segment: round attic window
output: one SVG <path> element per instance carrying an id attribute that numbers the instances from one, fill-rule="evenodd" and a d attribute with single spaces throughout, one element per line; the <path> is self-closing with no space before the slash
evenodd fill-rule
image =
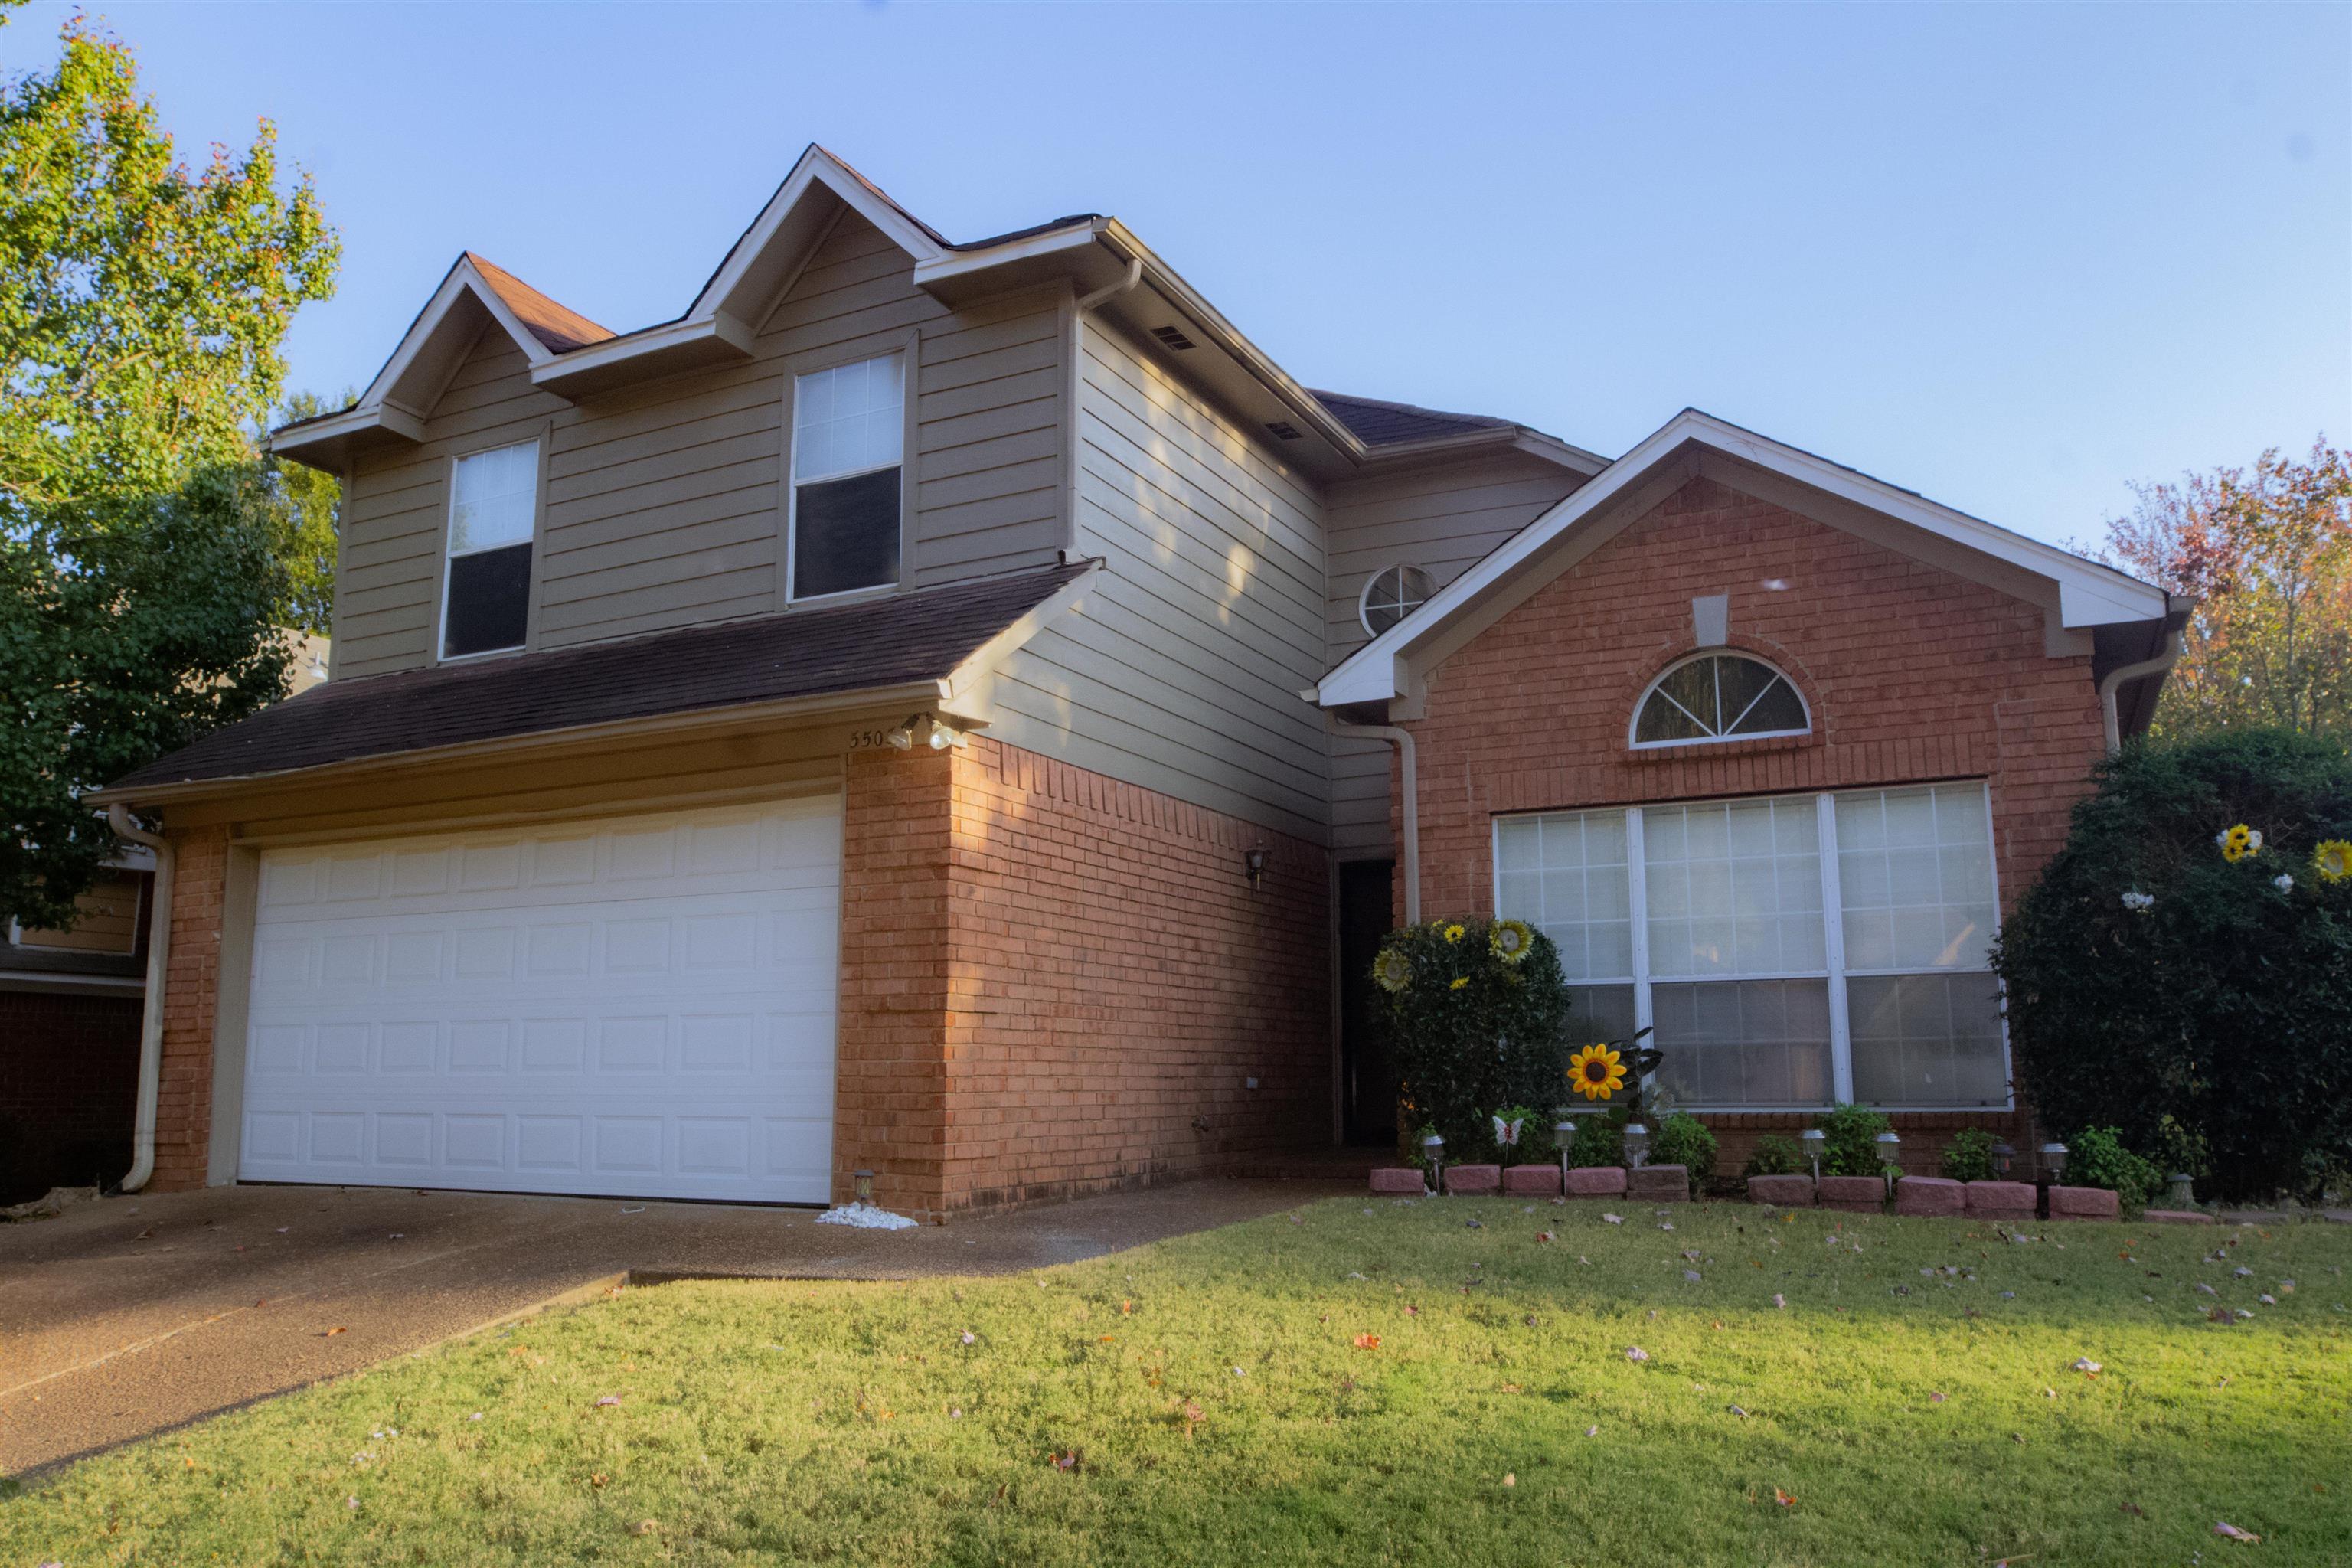
<path id="1" fill-rule="evenodd" d="M 1417 566 L 1393 565 L 1375 574 L 1367 584 L 1360 600 L 1360 616 L 1366 629 L 1376 637 L 1396 625 L 1431 596 L 1434 588 L 1429 574 Z"/>

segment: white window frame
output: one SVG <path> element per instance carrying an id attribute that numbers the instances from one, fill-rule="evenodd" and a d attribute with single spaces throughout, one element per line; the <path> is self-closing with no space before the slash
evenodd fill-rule
<path id="1" fill-rule="evenodd" d="M 1378 637 L 1387 628 L 1372 628 L 1369 619 L 1370 595 L 1371 587 L 1391 572 L 1399 572 L 1402 584 L 1402 574 L 1406 572 L 1420 572 L 1428 583 L 1430 593 L 1412 607 L 1415 611 L 1435 595 L 1438 587 L 1433 575 L 1425 568 L 1412 563 L 1392 562 L 1370 574 L 1359 593 L 1357 610 L 1359 623 L 1370 636 Z M 1400 621 L 1413 611 L 1406 610 Z"/>
<path id="2" fill-rule="evenodd" d="M 896 593 L 905 580 L 912 542 L 907 523 L 912 513 L 910 469 L 917 441 L 914 376 L 919 362 L 915 342 L 877 353 L 864 351 L 793 365 L 786 382 L 783 556 L 782 565 L 784 604 L 789 606 L 846 601 Z M 795 589 L 799 447 L 799 381 L 803 377 L 851 365 L 893 358 L 899 359 L 902 432 L 900 455 L 895 462 L 828 474 L 809 482 L 824 483 L 859 477 L 895 468 L 900 472 L 898 562 L 896 574 L 888 582 L 803 596 Z"/>
<path id="3" fill-rule="evenodd" d="M 1637 751 L 1730 743 L 1811 735 L 1813 731 L 1812 714 L 1802 689 L 1785 671 L 1769 660 L 1738 647 L 1712 647 L 1695 652 L 1670 664 L 1643 687 L 1629 715 L 1626 735 L 1629 747 Z M 1798 702 L 1806 721 L 1801 728 L 1734 734 L 1727 733 L 1650 742 L 1638 740 L 1640 719 L 1652 697 L 1658 694 L 1662 684 L 1677 670 L 1702 660 L 1735 658 L 1764 668 L 1786 685 Z M 1696 723 L 1705 723 L 1678 703 L 1674 705 Z M 1761 690 L 1749 705 L 1749 710 L 1762 698 Z M 1738 717 L 1745 717 L 1748 708 Z"/>
<path id="4" fill-rule="evenodd" d="M 451 455 L 448 464 L 442 546 L 437 571 L 439 591 L 434 645 L 435 663 L 452 664 L 505 656 L 528 649 L 536 616 L 548 449 L 545 431 L 519 440 L 503 441 Z M 495 550 L 514 548 L 517 543 L 528 544 L 531 550 L 523 640 L 515 644 L 456 655 L 446 654 L 446 616 L 453 577 L 450 562 Z M 459 551 L 453 549 L 458 467 L 466 459 L 524 447 L 534 447 L 531 528 L 528 540 Z"/>
<path id="5" fill-rule="evenodd" d="M 1848 979 L 1938 973 L 1983 975 L 2000 989 L 1999 976 L 1989 968 L 1924 972 L 1914 968 L 1848 970 L 1844 963 L 1842 889 L 1838 879 L 1835 803 L 1839 795 L 1973 784 L 1983 793 L 1994 938 L 2001 927 L 1998 847 L 1993 837 L 1990 782 L 1983 780 L 1933 780 L 1814 793 L 1822 891 L 1833 1099 L 1839 1103 L 1853 1102 L 1853 1047 L 1847 994 Z M 1648 952 L 1644 812 L 1643 805 L 1622 806 L 1571 806 L 1494 815 L 1490 822 L 1489 867 L 1493 914 L 1503 919 L 1502 830 L 1506 821 L 1622 810 L 1625 821 L 1627 899 L 1633 973 L 1630 975 L 1582 977 L 1567 983 L 1575 989 L 1632 984 L 1636 1028 L 1654 1027 L 1653 985 L 1825 978 L 1817 971 L 1745 974 L 1696 980 L 1681 975 L 1654 981 Z M 1998 1104 L 1909 1104 L 1885 1108 L 1890 1114 L 1994 1114 L 2016 1109 L 2012 1060 L 2005 1005 L 2000 1015 L 2003 1097 Z M 1705 1114 L 1786 1113 L 1817 1114 L 1829 1108 L 1807 1104 L 1694 1104 L 1682 1108 Z M 1801 795 L 1661 801 L 1653 805 L 1675 809 L 1759 800 L 1798 800 Z"/>

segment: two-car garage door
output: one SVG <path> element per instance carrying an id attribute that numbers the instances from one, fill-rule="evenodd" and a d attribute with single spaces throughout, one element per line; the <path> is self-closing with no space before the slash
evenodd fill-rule
<path id="1" fill-rule="evenodd" d="M 840 879 L 840 803 L 832 798 L 265 853 L 259 862 L 239 1162 L 243 1179 L 788 1202 L 824 1202 L 829 1194 Z"/>

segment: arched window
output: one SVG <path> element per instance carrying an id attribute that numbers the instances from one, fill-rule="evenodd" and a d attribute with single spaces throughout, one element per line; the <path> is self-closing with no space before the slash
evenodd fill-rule
<path id="1" fill-rule="evenodd" d="M 1430 597 L 1434 588 L 1429 574 L 1417 566 L 1400 564 L 1382 570 L 1367 582 L 1360 601 L 1360 616 L 1363 625 L 1375 637 L 1393 626 Z"/>
<path id="2" fill-rule="evenodd" d="M 1636 748 L 1801 734 L 1810 731 L 1810 717 L 1801 695 L 1782 674 L 1761 660 L 1729 652 L 1710 652 L 1690 657 L 1667 668 L 1648 689 L 1636 707 L 1630 741 Z"/>

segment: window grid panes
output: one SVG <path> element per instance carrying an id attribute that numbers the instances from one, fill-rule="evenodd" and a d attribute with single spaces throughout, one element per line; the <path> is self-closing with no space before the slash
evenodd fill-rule
<path id="1" fill-rule="evenodd" d="M 454 466 L 448 551 L 452 556 L 531 542 L 534 530 L 538 465 L 535 441 L 459 457 Z"/>
<path id="2" fill-rule="evenodd" d="M 449 659 L 523 647 L 528 636 L 531 567 L 538 497 L 539 449 L 537 442 L 526 442 L 457 457 L 451 468 L 440 638 L 441 657 Z"/>
<path id="3" fill-rule="evenodd" d="M 1376 637 L 1393 626 L 1429 598 L 1433 589 L 1430 574 L 1417 566 L 1401 565 L 1384 569 L 1368 583 L 1363 599 L 1361 619 L 1367 630 Z"/>
<path id="4" fill-rule="evenodd" d="M 1643 1020 L 1655 1026 L 1662 1088 L 1695 1108 L 1816 1107 L 1832 1102 L 1843 1067 L 1859 1101 L 1897 1108 L 2000 1107 L 2008 1104 L 2007 1059 L 1996 984 L 1985 956 L 1998 917 L 1985 791 L 1979 784 L 1497 818 L 1495 838 L 1497 911 L 1540 928 L 1558 943 L 1582 1032 L 1622 1039 Z M 1834 857 L 1837 928 L 1823 902 L 1823 855 Z M 1843 940 L 1843 966 L 1832 969 L 1832 933 Z M 1845 997 L 1843 1026 L 1832 1005 L 1833 990 Z"/>
<path id="5" fill-rule="evenodd" d="M 1802 700 L 1785 677 L 1759 660 L 1731 654 L 1698 656 L 1674 666 L 1658 678 L 1637 705 L 1632 740 L 1635 746 L 1657 746 L 1805 733 L 1811 725 Z"/>
<path id="6" fill-rule="evenodd" d="M 904 442 L 903 354 L 893 353 L 797 376 L 794 401 L 794 479 L 799 484 L 858 473 L 899 464 Z"/>

